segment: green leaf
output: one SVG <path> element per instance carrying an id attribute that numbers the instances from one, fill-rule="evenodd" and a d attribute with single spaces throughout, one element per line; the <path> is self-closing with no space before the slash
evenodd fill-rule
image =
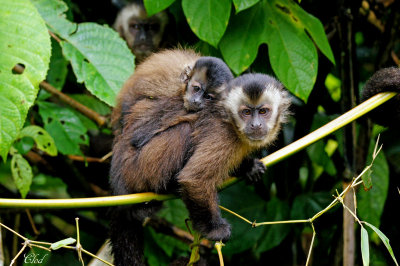
<path id="1" fill-rule="evenodd" d="M 47 74 L 46 81 L 58 90 L 61 90 L 65 83 L 68 72 L 68 66 L 69 62 L 63 56 L 60 44 L 52 39 L 52 52 L 50 60 L 50 66 L 49 70 Z M 43 89 L 41 89 L 38 96 L 38 100 L 44 100 L 50 97 L 52 95 Z"/>
<path id="2" fill-rule="evenodd" d="M 11 170 L 13 178 L 17 188 L 21 194 L 22 198 L 25 198 L 30 189 L 30 186 L 32 182 L 33 175 L 31 167 L 27 161 L 19 154 L 15 154 L 12 156 L 11 165 Z"/>
<path id="3" fill-rule="evenodd" d="M 39 108 L 39 113 L 43 119 L 46 131 L 54 138 L 57 148 L 62 154 L 70 154 L 81 155 L 82 153 L 79 146 L 81 144 L 88 144 L 88 137 L 86 133 L 86 129 L 82 123 L 79 119 L 73 112 L 66 108 L 61 108 L 57 105 L 52 103 L 42 102 L 38 102 Z"/>
<path id="4" fill-rule="evenodd" d="M 337 172 L 335 166 L 325 150 L 325 142 L 322 140 L 319 141 L 309 146 L 306 150 L 308 155 L 313 163 L 318 165 L 319 166 L 323 168 L 321 169 L 326 171 L 325 172 L 332 176 L 335 176 Z M 314 180 L 316 180 L 322 173 L 322 171 L 320 172 L 316 171 L 315 173 Z"/>
<path id="5" fill-rule="evenodd" d="M 364 266 L 368 266 L 369 264 L 369 243 L 368 234 L 367 230 L 363 227 L 361 227 L 361 249 L 363 264 Z"/>
<path id="6" fill-rule="evenodd" d="M 254 5 L 260 1 L 261 0 L 233 0 L 234 5 L 236 10 L 236 13 L 240 13 L 239 12 L 244 10 Z"/>
<path id="7" fill-rule="evenodd" d="M 17 0 L 15 1 L 2 1 L 0 5 L 0 100 L 0 156 L 5 160 L 12 143 L 16 138 L 24 123 L 29 109 L 33 104 L 39 89 L 39 83 L 45 78 L 49 63 L 51 50 L 50 43 L 50 38 L 44 22 L 34 6 L 27 0 Z M 25 65 L 25 71 L 21 74 L 14 74 L 11 69 L 18 64 Z"/>
<path id="8" fill-rule="evenodd" d="M 310 218 L 327 206 L 330 203 L 331 199 L 329 192 L 317 192 L 319 193 L 307 194 L 303 194 L 296 197 L 293 203 L 291 210 L 291 219 L 297 220 L 308 219 Z"/>
<path id="9" fill-rule="evenodd" d="M 290 11 L 287 10 L 288 6 L 285 0 L 274 0 L 272 1 L 267 1 L 266 4 L 267 30 L 269 35 L 268 40 L 269 56 L 272 68 L 278 77 L 282 82 L 291 92 L 306 102 L 316 80 L 318 69 L 318 58 L 316 49 L 313 43 L 309 38 L 300 24 L 293 20 L 290 15 Z"/>
<path id="10" fill-rule="evenodd" d="M 77 30 L 77 24 L 67 20 L 65 13 L 68 9 L 68 7 L 63 1 L 59 0 L 30 0 L 35 6 L 45 21 L 50 31 L 54 32 L 61 36 L 67 36 L 73 33 Z"/>
<path id="11" fill-rule="evenodd" d="M 235 73 L 239 74 L 247 69 L 253 62 L 256 57 L 259 46 L 264 43 L 268 44 L 268 49 L 271 66 L 277 76 L 290 91 L 297 96 L 306 102 L 316 80 L 318 65 L 318 58 L 316 48 L 306 32 L 309 32 L 314 40 L 323 50 L 327 54 L 331 53 L 325 34 L 319 21 L 304 11 L 296 4 L 292 1 L 286 0 L 263 0 L 250 8 L 240 13 L 233 18 L 220 44 L 221 51 L 225 60 Z"/>
<path id="12" fill-rule="evenodd" d="M 258 245 L 255 250 L 256 254 L 260 254 L 277 246 L 283 241 L 290 231 L 291 226 L 287 224 L 278 224 L 276 225 L 268 225 L 264 226 L 264 231 Z M 267 219 L 264 221 L 279 221 L 288 220 L 290 212 L 289 207 L 287 203 L 276 198 L 272 198 L 267 204 Z"/>
<path id="13" fill-rule="evenodd" d="M 236 74 L 240 74 L 248 68 L 255 59 L 258 51 L 258 46 L 267 42 L 268 34 L 265 34 L 265 4 L 260 3 L 255 6 L 240 13 L 233 17 L 225 34 L 220 43 L 220 49 L 225 61 Z"/>
<path id="14" fill-rule="evenodd" d="M 310 35 L 315 43 L 324 55 L 335 65 L 335 60 L 330 46 L 322 24 L 317 18 L 306 12 L 297 4 L 295 2 L 286 0 L 279 0 L 278 2 L 282 3 L 284 7 L 288 7 L 288 8 L 292 14 L 291 15 L 294 23 L 299 23 Z"/>
<path id="15" fill-rule="evenodd" d="M 107 105 L 100 101 L 96 98 L 92 96 L 85 94 L 68 94 L 70 97 L 77 101 L 96 112 L 101 115 L 107 115 L 111 114 L 111 108 Z"/>
<path id="16" fill-rule="evenodd" d="M 63 2 L 55 0 L 35 0 L 35 4 L 51 30 L 65 40 L 61 43 L 65 57 L 70 60 L 78 82 L 84 82 L 88 90 L 97 97 L 111 106 L 114 106 L 115 97 L 124 83 L 133 72 L 134 68 L 134 58 L 126 43 L 119 37 L 118 33 L 107 26 L 103 26 L 93 23 L 82 23 L 78 25 L 67 20 L 64 13 L 68 9 Z"/>
<path id="17" fill-rule="evenodd" d="M 40 174 L 36 176 L 33 179 L 30 190 L 31 193 L 40 197 L 53 198 L 70 198 L 70 196 L 67 191 L 67 185 L 63 182 L 61 178 L 53 177 L 48 175 Z"/>
<path id="18" fill-rule="evenodd" d="M 189 219 L 189 214 L 182 200 L 180 199 L 173 199 L 175 200 L 171 200 L 164 202 L 164 208 L 157 215 L 163 218 L 182 229 L 187 230 L 185 221 L 188 217 Z"/>
<path id="19" fill-rule="evenodd" d="M 362 220 L 367 221 L 376 225 L 379 226 L 381 217 L 387 196 L 388 192 L 389 182 L 389 169 L 387 161 L 385 156 L 383 152 L 380 152 L 376 158 L 372 167 L 371 177 L 373 184 L 372 188 L 368 192 L 363 189 L 358 190 L 357 195 L 358 214 Z M 375 141 L 371 141 L 369 149 L 369 153 L 368 158 L 372 158 L 372 156 L 375 144 Z"/>
<path id="20" fill-rule="evenodd" d="M 255 221 L 259 222 L 264 221 L 268 221 L 275 217 L 279 217 L 280 214 L 274 211 L 281 211 L 271 207 L 271 212 L 267 211 L 268 204 L 255 194 L 252 188 L 241 182 L 225 189 L 220 194 L 220 199 L 221 205 L 235 212 L 251 221 Z M 261 241 L 263 241 L 263 237 L 266 237 L 267 231 L 268 229 L 264 226 L 253 228 L 249 224 L 235 216 L 224 211 L 222 211 L 222 216 L 226 218 L 232 226 L 232 235 L 227 245 L 223 249 L 223 254 L 228 256 L 242 252 L 251 248 Z M 277 231 L 281 232 L 283 231 L 279 230 Z"/>
<path id="21" fill-rule="evenodd" d="M 122 49 L 121 40 L 116 32 L 110 28 L 92 23 L 82 23 L 74 34 L 69 37 L 67 42 L 62 43 L 63 52 L 66 58 L 71 61 L 72 66 L 78 82 L 84 82 L 89 91 L 110 106 L 114 105 L 115 98 L 126 79 L 133 73 L 134 65 L 134 61 L 130 51 Z"/>
<path id="22" fill-rule="evenodd" d="M 69 237 L 69 238 L 62 240 L 59 241 L 51 244 L 50 249 L 55 250 L 56 250 L 69 245 L 72 244 L 73 244 L 77 241 L 73 238 Z"/>
<path id="23" fill-rule="evenodd" d="M 390 245 L 389 240 L 379 229 L 372 225 L 366 222 L 363 222 L 364 224 L 368 226 L 377 233 L 377 234 L 386 247 L 396 265 L 398 266 L 398 264 L 393 252 L 393 251 Z"/>
<path id="24" fill-rule="evenodd" d="M 56 156 L 57 154 L 57 149 L 54 142 L 53 138 L 42 128 L 38 126 L 32 125 L 24 128 L 20 133 L 19 137 L 21 138 L 25 137 L 29 137 L 33 138 L 37 146 L 37 148 L 47 153 L 52 156 Z"/>
<path id="25" fill-rule="evenodd" d="M 148 16 L 151 16 L 169 7 L 175 0 L 162 0 L 164 1 L 156 0 L 144 0 L 144 5 L 147 12 Z"/>
<path id="26" fill-rule="evenodd" d="M 202 40 L 207 42 L 216 47 L 224 34 L 228 24 L 231 10 L 231 0 L 220 0 L 216 1 L 212 0 L 200 0 L 196 1 L 186 0 L 182 0 L 182 7 L 188 23 L 193 32 Z"/>

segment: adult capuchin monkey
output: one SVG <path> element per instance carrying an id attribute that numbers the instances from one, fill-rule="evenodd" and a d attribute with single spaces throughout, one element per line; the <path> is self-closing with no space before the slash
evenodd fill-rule
<path id="1" fill-rule="evenodd" d="M 165 28 L 168 22 L 168 15 L 164 12 L 160 12 L 150 17 L 147 14 L 142 0 L 137 0 L 130 3 L 123 7 L 118 14 L 114 23 L 113 27 L 127 43 L 128 46 L 136 57 L 136 63 L 140 62 L 152 53 L 158 50 L 162 41 Z M 120 0 L 114 2 L 122 2 Z"/>
<path id="2" fill-rule="evenodd" d="M 362 102 L 369 98 L 381 92 L 400 92 L 400 68 L 396 67 L 388 67 L 390 68 L 385 68 L 378 71 L 368 80 L 364 87 L 362 94 Z M 379 107 L 371 111 L 369 115 L 373 121 L 384 126 L 395 128 L 400 128 L 400 93 L 393 98 Z"/>
<path id="3" fill-rule="evenodd" d="M 208 239 L 227 241 L 230 236 L 230 225 L 221 216 L 218 206 L 217 188 L 242 162 L 249 154 L 258 149 L 270 145 L 275 139 L 282 125 L 286 120 L 290 103 L 289 97 L 282 84 L 270 76 L 259 74 L 246 74 L 229 82 L 224 99 L 219 102 L 208 105 L 197 112 L 198 117 L 193 124 L 182 122 L 154 136 L 138 150 L 131 145 L 131 137 L 134 133 L 129 124 L 124 125 L 123 133 L 117 136 L 114 143 L 111 171 L 111 186 L 115 194 L 123 194 L 150 191 L 158 193 L 176 193 L 180 195 L 188 208 L 193 227 Z M 143 241 L 142 224 L 145 218 L 150 216 L 161 206 L 156 201 L 143 204 L 116 208 L 112 217 L 111 228 L 111 239 L 116 265 L 142 265 Z M 166 108 L 171 101 L 166 101 L 165 106 L 159 105 L 158 108 Z"/>

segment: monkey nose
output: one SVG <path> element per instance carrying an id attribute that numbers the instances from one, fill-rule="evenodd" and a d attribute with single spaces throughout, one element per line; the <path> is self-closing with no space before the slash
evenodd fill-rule
<path id="1" fill-rule="evenodd" d="M 260 130 L 262 126 L 261 127 L 261 123 L 254 123 L 256 124 L 251 124 L 251 128 L 254 130 Z"/>

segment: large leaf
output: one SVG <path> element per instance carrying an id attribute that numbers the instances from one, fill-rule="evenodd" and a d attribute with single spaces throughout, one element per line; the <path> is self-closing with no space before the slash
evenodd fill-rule
<path id="1" fill-rule="evenodd" d="M 54 139 L 58 150 L 64 154 L 73 154 L 78 155 L 82 154 L 79 145 L 82 144 L 88 144 L 88 137 L 86 133 L 86 128 L 75 114 L 70 110 L 66 108 L 61 108 L 57 105 L 52 103 L 43 102 L 39 102 L 39 113 L 43 119 L 46 131 L 49 132 Z"/>
<path id="2" fill-rule="evenodd" d="M 263 43 L 267 43 L 269 48 L 269 56 L 272 68 L 278 77 L 292 93 L 306 101 L 311 91 L 316 79 L 318 66 L 318 59 L 316 49 L 313 43 L 305 31 L 307 31 L 324 54 L 326 54 L 330 60 L 334 62 L 331 50 L 321 24 L 318 20 L 307 13 L 292 1 L 286 0 L 262 0 L 257 4 L 235 16 L 227 30 L 220 44 L 220 48 L 224 58 L 228 64 L 236 74 L 239 74 L 247 69 L 255 59 L 259 45 Z"/>
<path id="3" fill-rule="evenodd" d="M 27 161 L 18 153 L 13 155 L 11 162 L 11 169 L 12 175 L 14 179 L 15 184 L 19 191 L 23 199 L 24 198 L 25 198 L 30 189 L 30 186 L 32 182 L 33 175 L 31 167 Z"/>
<path id="4" fill-rule="evenodd" d="M 37 146 L 37 148 L 47 153 L 52 156 L 56 156 L 57 154 L 57 149 L 54 142 L 53 138 L 42 128 L 38 126 L 34 125 L 32 125 L 24 128 L 20 133 L 19 137 L 21 138 L 25 137 L 29 137 L 33 138 Z"/>
<path id="5" fill-rule="evenodd" d="M 175 0 L 162 0 L 164 1 L 156 0 L 144 0 L 144 5 L 147 12 L 148 16 L 151 16 L 165 9 L 171 5 Z"/>
<path id="6" fill-rule="evenodd" d="M 239 12 L 244 10 L 254 5 L 261 0 L 233 0 L 234 5 L 236 10 L 236 13 L 240 13 Z"/>
<path id="7" fill-rule="evenodd" d="M 50 38 L 44 22 L 34 6 L 27 0 L 17 0 L 13 1 L 1 0 L 0 3 L 0 105 L 0 155 L 5 160 L 9 149 L 22 127 L 26 118 L 28 110 L 32 105 L 39 89 L 39 83 L 45 78 L 50 58 L 51 47 L 50 44 Z M 22 64 L 26 67 L 23 74 L 14 74 L 11 69 L 18 64 Z"/>
<path id="8" fill-rule="evenodd" d="M 209 43 L 216 48 L 225 31 L 227 27 L 230 15 L 231 7 L 231 0 L 199 0 L 195 1 L 187 0 L 182 0 L 182 7 L 188 23 L 192 30 L 200 39 Z"/>
<path id="9" fill-rule="evenodd" d="M 387 161 L 385 156 L 383 152 L 380 152 L 376 158 L 371 169 L 373 171 L 371 172 L 372 188 L 366 192 L 364 189 L 360 189 L 357 194 L 357 199 L 358 213 L 361 219 L 369 222 L 379 227 L 380 223 L 380 218 L 382 214 L 385 203 L 387 197 L 389 184 L 389 170 Z M 369 158 L 372 158 L 372 154 L 375 146 L 375 141 L 371 141 L 369 152 Z"/>
<path id="10" fill-rule="evenodd" d="M 93 23 L 88 23 L 74 24 L 66 19 L 63 13 L 68 9 L 63 2 L 55 0 L 34 0 L 35 4 L 51 30 L 65 40 L 61 43 L 64 55 L 70 60 L 75 74 L 79 82 L 84 82 L 88 90 L 103 101 L 112 106 L 114 105 L 115 97 L 126 80 L 133 72 L 134 68 L 134 57 L 123 40 L 119 36 L 116 32 L 107 26 L 103 26 Z"/>
<path id="11" fill-rule="evenodd" d="M 267 25 L 269 37 L 268 40 L 269 56 L 272 68 L 278 77 L 291 92 L 300 98 L 306 101 L 315 83 L 318 70 L 318 58 L 316 49 L 313 43 L 309 38 L 303 28 L 283 9 L 277 7 L 284 5 L 280 2 L 287 3 L 284 0 L 267 1 L 266 17 L 268 21 Z"/>
<path id="12" fill-rule="evenodd" d="M 265 23 L 263 22 L 265 19 L 265 5 L 260 3 L 255 6 L 238 14 L 232 19 L 228 29 L 221 41 L 220 46 L 221 52 L 225 60 L 232 70 L 237 74 L 239 74 L 246 70 L 256 58 L 259 45 L 267 42 L 268 35 L 265 32 Z"/>

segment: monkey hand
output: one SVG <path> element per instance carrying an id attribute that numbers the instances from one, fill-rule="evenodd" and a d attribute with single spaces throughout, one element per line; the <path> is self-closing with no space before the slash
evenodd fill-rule
<path id="1" fill-rule="evenodd" d="M 227 242 L 229 239 L 231 235 L 231 227 L 229 223 L 224 219 L 220 218 L 217 223 L 213 223 L 213 227 L 210 231 L 205 234 L 204 234 L 207 239 L 214 241 L 218 241 Z"/>
<path id="2" fill-rule="evenodd" d="M 250 169 L 245 173 L 245 176 L 246 180 L 251 182 L 252 183 L 256 183 L 262 180 L 262 176 L 263 176 L 266 170 L 266 166 L 259 160 L 257 159 L 253 159 L 252 163 L 254 164 L 248 168 Z"/>

